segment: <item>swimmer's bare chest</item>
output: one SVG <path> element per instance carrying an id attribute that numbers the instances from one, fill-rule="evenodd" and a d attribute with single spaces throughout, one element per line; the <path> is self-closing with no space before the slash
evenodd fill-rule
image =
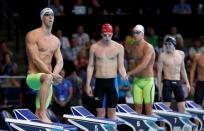
<path id="1" fill-rule="evenodd" d="M 94 53 L 95 59 L 95 64 L 96 70 L 95 77 L 100 78 L 113 78 L 117 75 L 118 59 L 118 53 L 119 53 L 116 47 L 106 48 L 100 48 L 100 47 L 96 49 Z"/>
<path id="2" fill-rule="evenodd" d="M 135 62 L 136 65 L 141 63 L 144 55 L 143 48 L 140 46 L 134 46 L 133 53 L 132 51 L 133 57 L 133 58 Z"/>
<path id="3" fill-rule="evenodd" d="M 44 38 L 40 39 L 39 40 L 37 43 L 38 48 L 39 56 L 44 62 L 46 62 L 50 63 L 54 54 L 57 49 L 57 42 L 51 38 L 47 37 L 42 37 Z"/>
<path id="4" fill-rule="evenodd" d="M 179 54 L 177 54 L 173 56 L 169 55 L 165 55 L 164 59 L 163 57 L 164 61 L 164 65 L 167 67 L 171 67 L 169 68 L 174 67 L 180 67 L 183 61 L 182 56 Z"/>
<path id="5" fill-rule="evenodd" d="M 180 78 L 180 74 L 182 63 L 183 63 L 183 59 L 181 55 L 179 54 L 177 54 L 173 56 L 171 55 L 165 55 L 163 59 L 164 63 L 163 68 L 164 74 L 164 78 L 167 79 L 172 79 L 179 80 Z"/>
<path id="6" fill-rule="evenodd" d="M 107 64 L 110 62 L 118 61 L 117 60 L 118 53 L 117 48 L 113 47 L 109 48 L 103 48 L 99 47 L 98 48 L 97 47 L 95 51 L 94 55 L 95 53 L 96 62 L 100 62 L 98 63 L 103 62 L 109 62 Z"/>

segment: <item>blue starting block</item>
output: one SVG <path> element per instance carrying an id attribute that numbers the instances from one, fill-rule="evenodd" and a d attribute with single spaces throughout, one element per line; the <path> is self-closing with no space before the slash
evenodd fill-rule
<path id="1" fill-rule="evenodd" d="M 204 111 L 201 106 L 197 104 L 193 101 L 186 101 L 185 106 L 186 104 L 186 111 L 190 112 L 192 114 L 197 115 L 198 119 L 199 117 L 200 127 L 202 129 L 199 129 L 204 131 Z"/>
<path id="2" fill-rule="evenodd" d="M 190 119 L 200 119 L 195 115 L 194 115 L 187 113 L 183 113 L 175 112 L 165 105 L 165 104 L 161 102 L 158 102 L 154 103 L 154 105 L 155 110 L 153 110 L 153 112 L 160 116 L 165 118 L 166 119 L 171 123 L 172 127 L 172 131 L 195 131 L 193 130 L 197 131 L 198 130 L 198 126 L 196 124 L 192 123 Z"/>
<path id="3" fill-rule="evenodd" d="M 36 130 L 45 131 L 49 130 L 50 131 L 77 131 L 77 128 L 75 126 L 71 125 L 64 124 L 58 123 L 52 123 L 50 124 L 44 123 L 38 119 L 39 118 L 30 111 L 31 110 L 25 109 L 15 109 L 14 112 L 16 119 L 12 118 L 6 118 L 5 121 L 14 129 L 20 131 L 32 131 Z"/>
<path id="4" fill-rule="evenodd" d="M 158 117 L 154 116 L 150 116 L 142 115 L 137 114 L 131 107 L 126 104 L 118 104 L 117 106 L 117 110 L 116 115 L 124 121 L 126 122 L 124 123 L 133 129 L 133 131 L 141 130 L 139 129 L 147 131 L 149 130 L 154 131 L 161 131 L 166 130 L 163 128 L 158 126 L 155 122 L 160 121 L 162 121 L 168 124 L 171 124 L 163 118 L 159 116 Z"/>
<path id="5" fill-rule="evenodd" d="M 63 117 L 68 119 L 68 122 L 76 126 L 80 129 L 86 131 L 116 131 L 117 129 L 117 125 L 121 125 L 124 124 L 124 121 L 119 120 L 115 120 L 104 118 L 100 118 L 96 117 L 82 106 L 73 106 L 71 107 L 72 115 L 68 114 L 64 114 Z"/>

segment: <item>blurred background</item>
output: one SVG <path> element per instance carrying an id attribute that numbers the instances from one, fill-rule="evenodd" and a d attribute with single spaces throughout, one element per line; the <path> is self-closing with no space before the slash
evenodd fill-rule
<path id="1" fill-rule="evenodd" d="M 70 81 L 70 90 L 68 91 L 71 98 L 69 102 L 69 106 L 74 105 L 83 105 L 94 114 L 93 105 L 85 105 L 84 103 L 92 101 L 92 99 L 87 97 L 83 92 L 83 88 L 86 80 L 86 66 L 88 62 L 88 54 L 90 45 L 100 39 L 100 30 L 102 25 L 106 22 L 110 23 L 114 29 L 113 39 L 123 45 L 125 49 L 125 64 L 128 71 L 131 67 L 131 45 L 133 41 L 132 32 L 133 27 L 137 24 L 142 24 L 145 28 L 145 39 L 154 46 L 155 50 L 158 56 L 162 51 L 162 46 L 164 38 L 169 35 L 175 37 L 177 41 L 176 48 L 185 52 L 185 62 L 188 74 L 194 54 L 198 52 L 203 45 L 204 39 L 204 0 L 119 0 L 0 0 L 0 106 L 2 109 L 7 108 L 25 107 L 34 110 L 35 91 L 28 89 L 25 80 L 27 69 L 27 60 L 25 49 L 25 34 L 29 31 L 41 26 L 40 11 L 47 6 L 54 10 L 55 20 L 52 33 L 58 37 L 62 43 L 61 49 L 65 63 L 64 68 L 65 78 Z M 50 109 L 54 110 L 56 109 L 52 109 L 52 105 L 56 104 L 54 99 Z M 155 77 L 157 71 L 156 66 L 157 60 L 155 63 Z"/>

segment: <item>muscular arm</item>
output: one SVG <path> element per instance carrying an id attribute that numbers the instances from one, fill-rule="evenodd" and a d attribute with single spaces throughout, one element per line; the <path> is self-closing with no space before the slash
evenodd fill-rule
<path id="1" fill-rule="evenodd" d="M 31 59 L 34 64 L 41 72 L 50 74 L 52 73 L 51 70 L 49 70 L 45 63 L 40 59 L 37 45 L 35 38 L 34 39 L 35 35 L 34 34 L 28 33 L 26 36 L 26 48 L 27 52 L 30 57 L 29 59 Z"/>
<path id="2" fill-rule="evenodd" d="M 130 75 L 133 75 L 138 73 L 145 69 L 150 61 L 153 53 L 153 50 L 151 48 L 147 48 L 145 51 L 145 53 L 141 63 L 135 68 L 127 73 Z"/>
<path id="3" fill-rule="evenodd" d="M 124 79 L 125 79 L 126 75 L 127 77 L 126 71 L 124 65 L 124 49 L 120 44 L 120 48 L 118 58 L 119 72 Z"/>
<path id="4" fill-rule="evenodd" d="M 163 64 L 163 56 L 161 53 L 159 56 L 157 67 L 157 75 L 158 85 L 158 89 L 161 94 L 162 87 L 161 82 L 162 84 L 161 80 L 162 82 L 162 78 Z"/>
<path id="5" fill-rule="evenodd" d="M 181 66 L 181 73 L 182 77 L 186 83 L 186 85 L 189 85 L 189 83 L 186 71 L 184 62 L 184 58 L 185 56 L 183 52 L 182 51 L 183 60 Z"/>
<path id="6" fill-rule="evenodd" d="M 195 74 L 197 63 L 197 55 L 194 56 L 196 57 L 194 57 L 192 65 L 190 71 L 190 83 L 191 87 L 193 87 L 194 77 L 195 79 Z"/>
<path id="7" fill-rule="evenodd" d="M 58 73 L 62 70 L 63 66 L 63 60 L 62 55 L 60 49 L 60 43 L 58 40 L 59 44 L 58 49 L 56 51 L 54 55 L 56 59 L 56 64 L 53 71 L 54 74 L 60 74 Z"/>
<path id="8" fill-rule="evenodd" d="M 89 87 L 90 85 L 91 79 L 93 74 L 94 68 L 94 53 L 93 46 L 92 46 L 89 53 L 89 60 L 87 68 L 87 75 L 86 86 Z"/>

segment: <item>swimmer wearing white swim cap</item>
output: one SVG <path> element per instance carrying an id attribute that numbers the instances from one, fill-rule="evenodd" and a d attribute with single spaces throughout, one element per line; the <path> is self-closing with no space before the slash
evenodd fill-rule
<path id="1" fill-rule="evenodd" d="M 59 74 L 62 69 L 63 65 L 63 60 L 62 55 L 60 49 L 60 42 L 58 38 L 51 33 L 52 28 L 54 20 L 54 15 L 52 9 L 48 8 L 45 8 L 41 11 L 40 16 L 42 23 L 41 27 L 38 28 L 31 31 L 26 34 L 26 48 L 28 59 L 28 72 L 26 80 L 28 86 L 32 89 L 38 91 L 38 93 L 36 97 L 36 109 L 35 113 L 39 119 L 43 122 L 48 123 L 52 123 L 50 119 L 48 118 L 47 113 L 47 109 L 51 101 L 53 92 L 52 85 L 54 84 L 62 81 L 62 77 Z M 56 63 L 56 64 L 53 69 L 51 64 L 53 57 L 55 57 Z"/>

